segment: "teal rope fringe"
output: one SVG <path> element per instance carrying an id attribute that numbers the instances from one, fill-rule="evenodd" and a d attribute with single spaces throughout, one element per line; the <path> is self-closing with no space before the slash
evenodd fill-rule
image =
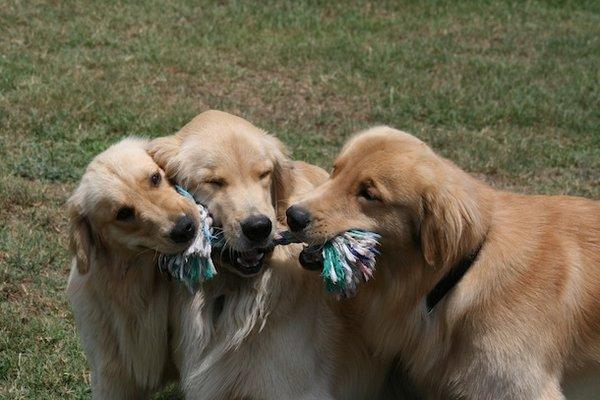
<path id="1" fill-rule="evenodd" d="M 379 253 L 378 248 L 380 235 L 374 232 L 359 230 L 349 230 L 332 238 L 324 244 L 322 248 L 304 248 L 312 253 L 321 251 L 323 259 L 323 267 L 321 275 L 324 278 L 326 289 L 343 297 L 352 297 L 356 295 L 358 285 L 371 279 L 375 269 L 376 257 Z M 276 234 L 273 242 L 277 245 L 286 245 L 300 242 L 296 236 L 291 231 L 284 231 Z"/>
<path id="2" fill-rule="evenodd" d="M 377 248 L 379 244 L 380 235 L 372 232 L 357 230 L 350 230 L 339 235 L 328 241 L 324 246 L 322 252 L 324 262 L 324 266 L 321 274 L 325 281 L 326 288 L 329 292 L 336 293 L 344 297 L 352 297 L 356 295 L 358 284 L 365 282 L 372 278 L 375 267 L 375 258 L 379 253 Z"/>
<path id="3" fill-rule="evenodd" d="M 176 190 L 183 196 L 193 201 L 197 206 L 200 216 L 200 225 L 197 234 L 189 248 L 183 252 L 178 254 L 162 254 L 159 256 L 158 263 L 159 270 L 184 283 L 190 293 L 195 293 L 200 283 L 212 279 L 217 273 L 211 258 L 212 247 L 211 243 L 214 239 L 212 231 L 212 222 L 205 207 L 195 201 L 192 195 L 180 186 L 176 186 Z"/>

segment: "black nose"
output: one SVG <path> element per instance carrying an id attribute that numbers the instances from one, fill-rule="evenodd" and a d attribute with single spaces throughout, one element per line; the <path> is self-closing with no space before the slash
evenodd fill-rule
<path id="1" fill-rule="evenodd" d="M 272 229 L 272 224 L 270 218 L 264 215 L 260 214 L 256 214 L 248 217 L 243 220 L 240 225 L 243 233 L 249 240 L 255 242 L 263 240 L 269 237 Z"/>
<path id="2" fill-rule="evenodd" d="M 303 230 L 310 222 L 311 217 L 309 212 L 303 208 L 296 205 L 293 205 L 286 210 L 287 222 L 289 227 L 293 232 L 297 232 Z"/>
<path id="3" fill-rule="evenodd" d="M 196 227 L 193 219 L 186 215 L 179 219 L 176 223 L 174 227 L 169 234 L 169 236 L 173 242 L 178 243 L 184 243 L 189 241 L 195 236 L 196 232 Z"/>

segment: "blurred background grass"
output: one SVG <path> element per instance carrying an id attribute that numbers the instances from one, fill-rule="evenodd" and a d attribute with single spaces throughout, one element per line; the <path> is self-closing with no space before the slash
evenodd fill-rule
<path id="1" fill-rule="evenodd" d="M 89 376 L 63 292 L 68 272 L 64 202 L 92 156 L 126 135 L 158 136 L 172 133 L 200 112 L 212 107 L 240 115 L 282 138 L 296 157 L 328 167 L 340 144 L 354 131 L 382 122 L 415 134 L 466 169 L 488 180 L 497 187 L 526 192 L 582 195 L 598 199 L 600 192 L 600 1 L 349 2 L 203 2 L 77 2 L 0 0 L 0 399 L 56 399 L 89 397 Z M 161 397 L 170 398 L 175 392 L 167 391 Z"/>

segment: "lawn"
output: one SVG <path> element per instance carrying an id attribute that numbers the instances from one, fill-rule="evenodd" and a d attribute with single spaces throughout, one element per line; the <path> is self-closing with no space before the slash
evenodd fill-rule
<path id="1" fill-rule="evenodd" d="M 1 0 L 0 5 L 0 399 L 60 399 L 89 397 L 89 376 L 64 293 L 68 271 L 64 203 L 92 156 L 126 135 L 158 136 L 172 133 L 198 113 L 212 107 L 240 115 L 282 138 L 296 157 L 327 167 L 342 142 L 357 129 L 384 123 L 414 133 L 466 169 L 485 178 L 496 187 L 532 193 L 569 194 L 600 198 L 600 2 L 556 1 L 534 2 L 340 2 L 274 2 L 260 6 L 244 2 L 197 3 L 190 1 L 140 3 Z"/>

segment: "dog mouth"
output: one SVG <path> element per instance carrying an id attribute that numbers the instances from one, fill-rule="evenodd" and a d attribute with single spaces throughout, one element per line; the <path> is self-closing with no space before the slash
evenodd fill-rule
<path id="1" fill-rule="evenodd" d="M 213 260 L 231 267 L 235 272 L 244 277 L 251 277 L 257 275 L 262 269 L 266 260 L 272 252 L 274 247 L 270 246 L 271 247 L 258 248 L 245 251 L 239 251 L 228 248 L 215 249 L 212 254 Z"/>
<path id="2" fill-rule="evenodd" d="M 324 243 L 320 244 L 311 244 L 305 245 L 299 255 L 298 260 L 302 267 L 308 270 L 314 271 L 322 269 L 324 261 L 323 256 L 323 251 Z M 275 244 L 286 245 L 292 243 L 306 243 L 306 239 L 301 235 L 288 231 L 282 231 L 284 232 L 279 232 L 275 235 L 274 240 Z"/>
<path id="3" fill-rule="evenodd" d="M 155 243 L 146 243 L 137 245 L 136 249 L 140 251 L 150 251 L 163 254 L 170 255 L 180 254 L 189 248 L 193 244 L 193 239 L 190 239 L 189 241 L 181 243 L 176 243 L 172 241 L 168 238 L 164 238 L 164 240 L 161 240 Z"/>
<path id="4" fill-rule="evenodd" d="M 322 252 L 323 250 L 323 245 L 308 245 L 310 246 L 305 246 L 299 255 L 299 261 L 302 267 L 308 270 L 313 271 L 321 270 L 323 267 L 323 263 L 324 261 Z"/>

